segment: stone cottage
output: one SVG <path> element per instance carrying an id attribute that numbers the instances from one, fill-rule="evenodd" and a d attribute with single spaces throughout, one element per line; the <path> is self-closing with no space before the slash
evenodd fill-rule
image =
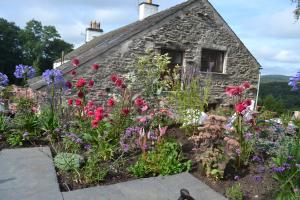
<path id="1" fill-rule="evenodd" d="M 58 67 L 67 77 L 74 68 L 71 64 L 70 60 L 75 57 L 80 60 L 80 65 L 76 69 L 78 75 L 84 77 L 88 77 L 94 74 L 90 66 L 96 62 L 102 66 L 97 72 L 97 78 L 101 80 L 94 86 L 94 90 L 104 90 L 107 85 L 106 83 L 112 73 L 123 74 L 128 72 L 129 68 L 139 55 L 144 55 L 147 49 L 152 49 L 156 52 L 170 55 L 172 64 L 177 64 L 181 66 L 183 70 L 192 69 L 197 72 L 198 76 L 205 77 L 208 72 L 211 73 L 213 86 L 212 91 L 212 102 L 224 103 L 229 102 L 224 93 L 226 86 L 239 84 L 245 81 L 249 81 L 254 87 L 250 97 L 256 98 L 256 86 L 258 85 L 260 65 L 254 57 L 220 15 L 207 0 L 190 0 L 158 13 L 158 5 L 153 4 L 151 0 L 139 4 L 139 20 L 133 23 L 110 32 L 103 34 L 99 24 L 88 29 L 88 31 L 98 31 L 100 36 L 94 33 L 95 37 L 83 45 L 66 55 L 64 59 L 64 64 Z M 37 90 L 39 90 L 45 87 L 45 83 L 39 77 L 31 82 L 31 87 Z"/>

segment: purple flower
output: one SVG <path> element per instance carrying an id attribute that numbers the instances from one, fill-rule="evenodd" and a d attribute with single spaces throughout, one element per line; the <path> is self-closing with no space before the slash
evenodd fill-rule
<path id="1" fill-rule="evenodd" d="M 237 174 L 234 178 L 234 180 L 238 181 L 240 178 Z"/>
<path id="2" fill-rule="evenodd" d="M 277 173 L 282 173 L 286 170 L 285 167 L 275 167 L 274 166 L 273 171 Z"/>
<path id="3" fill-rule="evenodd" d="M 32 66 L 28 66 L 20 64 L 21 65 L 17 65 L 14 73 L 14 76 L 19 79 L 28 79 L 26 78 L 30 79 L 34 77 L 36 72 L 36 71 Z"/>
<path id="4" fill-rule="evenodd" d="M 252 139 L 253 134 L 249 132 L 247 132 L 244 137 L 247 141 L 248 140 Z"/>
<path id="5" fill-rule="evenodd" d="M 44 80 L 45 80 L 48 85 L 48 86 L 52 84 L 54 84 L 56 86 L 65 87 L 65 82 L 62 71 L 61 70 L 53 69 L 49 70 L 49 69 L 44 72 L 43 72 L 42 76 Z"/>
<path id="6" fill-rule="evenodd" d="M 255 155 L 254 155 L 251 160 L 252 161 L 261 162 L 261 158 L 259 156 Z"/>
<path id="7" fill-rule="evenodd" d="M 0 72 L 0 86 L 3 86 L 4 87 L 8 85 L 9 80 L 6 74 L 4 74 Z"/>
<path id="8" fill-rule="evenodd" d="M 236 153 L 239 157 L 241 153 L 240 149 L 236 149 Z"/>
<path id="9" fill-rule="evenodd" d="M 292 87 L 292 91 L 297 91 L 299 89 L 298 86 L 298 85 L 300 81 L 300 72 L 297 72 L 296 76 L 295 77 L 291 77 L 289 81 L 288 85 Z"/>
<path id="10" fill-rule="evenodd" d="M 23 134 L 23 138 L 27 137 L 29 134 L 28 132 L 24 132 Z"/>
<path id="11" fill-rule="evenodd" d="M 263 179 L 263 177 L 259 175 L 256 175 L 253 177 L 256 182 L 261 182 Z"/>
<path id="12" fill-rule="evenodd" d="M 92 148 L 90 144 L 85 144 L 84 147 L 84 149 L 88 151 Z"/>

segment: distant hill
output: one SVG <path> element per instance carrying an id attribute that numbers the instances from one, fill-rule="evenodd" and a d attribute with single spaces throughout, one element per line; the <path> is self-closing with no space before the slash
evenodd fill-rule
<path id="1" fill-rule="evenodd" d="M 279 82 L 288 82 L 290 77 L 291 76 L 277 75 L 265 75 L 261 76 L 261 83 Z"/>

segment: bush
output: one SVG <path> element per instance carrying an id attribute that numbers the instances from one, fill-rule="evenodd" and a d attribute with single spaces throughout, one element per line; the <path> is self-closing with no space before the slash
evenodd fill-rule
<path id="1" fill-rule="evenodd" d="M 152 151 L 149 151 L 146 155 L 142 155 L 135 164 L 129 168 L 129 171 L 138 177 L 145 177 L 151 175 L 155 176 L 158 175 L 169 175 L 179 173 L 185 171 L 189 171 L 191 167 L 191 160 L 185 161 L 181 153 L 180 146 L 175 142 L 163 142 L 160 144 L 158 144 L 156 150 Z"/>

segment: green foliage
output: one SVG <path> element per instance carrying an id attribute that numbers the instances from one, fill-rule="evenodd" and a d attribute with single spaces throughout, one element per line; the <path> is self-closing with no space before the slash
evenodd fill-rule
<path id="1" fill-rule="evenodd" d="M 148 50 L 147 55 L 139 57 L 135 65 L 134 72 L 134 79 L 139 79 L 132 82 L 137 82 L 134 84 L 140 86 L 142 96 L 149 100 L 157 97 L 162 95 L 164 91 L 166 91 L 170 88 L 171 80 L 172 73 L 168 67 L 168 65 L 170 62 L 170 58 L 168 55 L 164 55 L 156 54 L 152 51 Z"/>
<path id="2" fill-rule="evenodd" d="M 102 161 L 97 158 L 98 157 L 93 155 L 89 157 L 84 167 L 84 177 L 86 182 L 89 183 L 93 183 L 98 182 L 104 180 L 108 173 L 108 168 L 100 165 L 99 163 Z"/>
<path id="3" fill-rule="evenodd" d="M 189 171 L 191 167 L 191 160 L 185 161 L 181 153 L 180 146 L 175 142 L 171 142 L 165 141 L 160 144 L 158 144 L 156 149 L 152 151 L 149 151 L 146 155 L 142 155 L 134 165 L 129 168 L 129 171 L 138 177 L 145 177 L 151 175 L 155 176 L 158 175 L 169 175 L 179 173 L 185 171 Z"/>
<path id="4" fill-rule="evenodd" d="M 190 82 L 186 81 L 183 85 L 179 79 L 174 85 L 171 92 L 169 92 L 168 99 L 171 105 L 171 107 L 175 109 L 178 116 L 179 123 L 183 123 L 184 126 L 197 124 L 196 121 L 199 121 L 199 117 L 204 110 L 208 105 L 210 93 L 211 82 L 210 78 L 205 79 L 205 83 L 204 87 L 201 87 L 200 80 L 194 77 Z"/>
<path id="5" fill-rule="evenodd" d="M 207 150 L 201 155 L 199 161 L 200 159 L 203 168 L 205 172 L 206 176 L 215 178 L 217 180 L 223 178 L 224 170 L 224 169 L 226 165 L 222 162 L 225 162 L 225 159 L 224 152 L 219 149 L 215 148 L 211 148 Z"/>
<path id="6" fill-rule="evenodd" d="M 0 71 L 8 76 L 10 83 L 12 83 L 16 80 L 13 74 L 16 65 L 23 63 L 22 60 L 23 55 L 22 54 L 22 49 L 20 48 L 21 44 L 21 40 L 19 37 L 20 28 L 16 26 L 14 22 L 9 22 L 6 20 L 2 18 L 0 18 L 0 42 L 1 40 L 0 50 L 1 54 L 0 55 Z"/>
<path id="7" fill-rule="evenodd" d="M 298 133 L 298 138 L 291 140 L 287 140 L 289 141 L 286 145 L 282 146 L 281 151 L 277 154 L 278 155 L 272 159 L 276 167 L 274 169 L 275 172 L 274 179 L 278 181 L 280 185 L 278 189 L 277 196 L 276 200 L 286 200 L 286 199 L 290 200 L 299 199 L 300 197 L 299 185 L 300 177 L 299 167 L 300 159 L 300 133 Z"/>
<path id="8" fill-rule="evenodd" d="M 5 116 L 6 115 L 0 114 L 0 134 L 6 133 L 8 131 L 10 120 L 10 118 Z"/>
<path id="9" fill-rule="evenodd" d="M 51 132 L 52 134 L 57 127 L 58 129 L 60 125 L 59 120 L 58 113 L 56 112 L 52 112 L 51 109 L 47 108 L 46 108 L 42 110 L 40 116 L 39 115 L 39 120 L 42 130 Z"/>
<path id="10" fill-rule="evenodd" d="M 226 190 L 226 196 L 231 200 L 241 200 L 245 199 L 243 197 L 243 193 L 241 187 L 242 186 L 238 183 L 235 184 L 231 187 L 227 189 Z"/>
<path id="11" fill-rule="evenodd" d="M 269 110 L 277 112 L 279 111 L 279 115 L 280 114 L 286 110 L 291 110 L 291 111 L 298 110 L 300 107 L 300 93 L 291 91 L 291 87 L 289 86 L 287 81 L 285 82 L 278 82 L 262 83 L 260 86 L 260 94 L 259 105 L 267 106 Z M 268 97 L 268 96 L 272 96 L 274 98 L 268 103 L 271 103 L 271 105 L 267 105 L 267 103 L 264 103 L 264 99 Z M 282 106 L 285 109 L 285 110 L 282 110 Z M 278 104 L 280 106 L 277 108 Z M 275 103 L 278 102 L 280 103 Z"/>
<path id="12" fill-rule="evenodd" d="M 67 153 L 59 153 L 55 156 L 54 161 L 54 163 L 57 168 L 62 171 L 74 171 L 79 169 L 82 161 L 82 157 L 81 156 L 77 154 Z"/>
<path id="13" fill-rule="evenodd" d="M 263 110 L 267 110 L 275 112 L 279 114 L 279 115 L 285 112 L 285 107 L 281 99 L 275 99 L 273 96 L 269 95 L 265 97 L 260 101 L 260 105 L 264 106 L 263 107 Z"/>
<path id="14" fill-rule="evenodd" d="M 12 133 L 6 135 L 8 136 L 6 136 L 8 144 L 10 144 L 12 146 L 22 146 L 23 144 L 23 135 L 19 132 L 14 132 Z"/>

